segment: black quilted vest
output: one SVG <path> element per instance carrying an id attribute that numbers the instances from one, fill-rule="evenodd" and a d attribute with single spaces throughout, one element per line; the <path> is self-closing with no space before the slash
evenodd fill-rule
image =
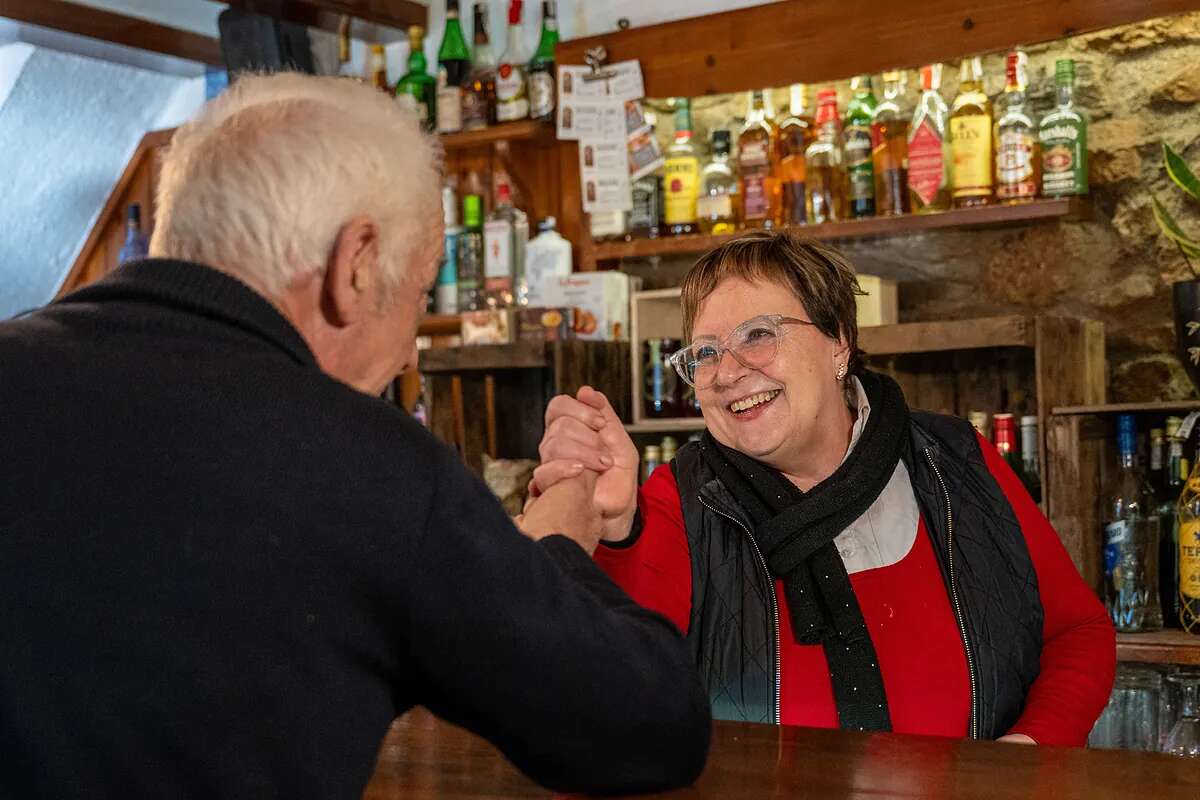
<path id="1" fill-rule="evenodd" d="M 904 457 L 919 508 L 934 545 L 967 654 L 972 691 L 970 737 L 992 739 L 1007 733 L 1021 713 L 1028 690 L 1038 674 L 1042 646 L 1043 614 L 1035 572 L 1016 516 L 987 467 L 972 427 L 960 419 L 923 412 L 911 413 L 911 446 Z M 695 444 L 683 446 L 673 462 L 690 549 L 693 591 L 688 639 L 712 704 L 714 718 L 768 723 L 779 722 L 778 661 L 779 621 L 774 586 L 762 556 L 749 533 L 751 521 L 700 456 Z"/>

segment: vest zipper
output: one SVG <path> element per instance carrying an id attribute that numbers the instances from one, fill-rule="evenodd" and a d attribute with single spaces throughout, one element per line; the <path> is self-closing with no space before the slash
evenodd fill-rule
<path id="1" fill-rule="evenodd" d="M 934 459 L 930 448 L 925 448 L 924 452 L 941 488 L 946 504 L 948 559 L 949 580 L 951 597 L 968 664 L 971 697 L 970 732 L 972 739 L 979 739 L 976 667 L 956 585 L 953 552 L 953 519 L 949 493 Z"/>
<path id="2" fill-rule="evenodd" d="M 773 658 L 774 676 L 774 707 L 772 711 L 772 717 L 774 724 L 780 725 L 781 685 L 780 630 L 778 602 L 773 580 L 761 551 L 750 532 L 744 524 L 730 515 L 719 510 L 706 502 L 702 496 L 697 496 L 702 505 L 712 512 L 731 521 L 743 530 L 751 544 L 758 559 L 767 583 L 771 598 L 773 616 L 775 643 L 776 647 Z"/>

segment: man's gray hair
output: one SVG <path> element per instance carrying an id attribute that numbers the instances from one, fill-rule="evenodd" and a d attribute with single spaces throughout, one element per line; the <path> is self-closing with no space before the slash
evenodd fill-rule
<path id="1" fill-rule="evenodd" d="M 435 137 L 422 132 L 415 114 L 402 108 L 388 95 L 359 81 L 286 73 L 269 76 L 245 75 L 176 132 L 162 166 L 157 195 L 157 221 L 150 248 L 151 256 L 196 261 L 228 272 L 275 296 L 295 281 L 323 270 L 341 227 L 357 215 L 370 215 L 380 228 L 380 268 L 390 291 L 422 266 L 416 260 L 429 251 L 440 222 L 441 149 Z"/>

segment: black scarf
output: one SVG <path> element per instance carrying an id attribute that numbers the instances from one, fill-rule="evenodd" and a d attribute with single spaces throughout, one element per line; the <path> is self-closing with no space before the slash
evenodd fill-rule
<path id="1" fill-rule="evenodd" d="M 871 406 L 867 422 L 852 452 L 834 473 L 805 494 L 777 470 L 716 442 L 706 431 L 700 444 L 702 454 L 721 480 L 749 514 L 755 525 L 753 536 L 772 574 L 783 579 L 793 633 L 798 644 L 822 643 L 828 660 L 840 724 L 843 729 L 888 730 L 892 728 L 877 657 L 846 569 L 834 543 L 835 537 L 868 510 L 889 482 L 909 440 L 909 412 L 899 386 L 886 375 L 868 372 L 859 376 Z"/>

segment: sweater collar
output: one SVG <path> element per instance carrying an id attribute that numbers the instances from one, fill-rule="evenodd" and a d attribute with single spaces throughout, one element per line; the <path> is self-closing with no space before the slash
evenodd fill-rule
<path id="1" fill-rule="evenodd" d="M 282 350 L 301 365 L 317 367 L 316 358 L 300 333 L 282 313 L 260 293 L 231 275 L 197 263 L 157 258 L 134 262 L 122 267 L 100 280 L 61 298 L 56 304 L 133 300 L 159 303 L 234 326 L 264 340 Z"/>

